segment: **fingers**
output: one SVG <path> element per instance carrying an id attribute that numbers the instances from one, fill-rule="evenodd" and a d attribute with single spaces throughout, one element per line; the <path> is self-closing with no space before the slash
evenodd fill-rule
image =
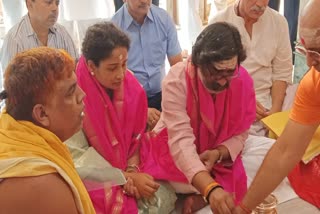
<path id="1" fill-rule="evenodd" d="M 134 187 L 134 194 L 133 194 L 136 199 L 140 199 L 141 197 L 141 195 L 136 187 Z"/>
<path id="2" fill-rule="evenodd" d="M 153 195 L 158 189 L 160 186 L 158 183 L 151 181 L 152 182 L 148 181 L 147 181 L 144 188 L 143 189 L 149 193 L 147 194 L 149 194 Z"/>
<path id="3" fill-rule="evenodd" d="M 199 155 L 200 160 L 203 161 L 207 160 L 208 158 L 208 150 L 205 151 Z"/>
<path id="4" fill-rule="evenodd" d="M 268 110 L 262 105 L 258 102 L 256 104 L 256 119 L 259 120 L 260 120 L 265 117 L 268 116 Z"/>
<path id="5" fill-rule="evenodd" d="M 218 205 L 218 213 L 228 214 L 232 214 L 231 210 L 229 208 L 225 203 L 221 203 L 219 207 Z"/>
<path id="6" fill-rule="evenodd" d="M 215 213 L 232 214 L 232 212 L 235 208 L 234 200 L 232 194 L 226 192 L 222 189 L 218 189 L 216 190 L 215 190 L 211 193 L 209 201 L 210 202 L 210 206 L 213 212 Z"/>
<path id="7" fill-rule="evenodd" d="M 263 115 L 257 114 L 256 112 L 256 120 L 259 121 L 263 118 L 264 118 Z"/>
<path id="8" fill-rule="evenodd" d="M 161 112 L 154 108 L 149 108 L 148 111 L 148 121 L 149 125 L 154 125 L 158 122 L 160 118 Z"/>
<path id="9" fill-rule="evenodd" d="M 208 171 L 211 171 L 214 165 L 215 164 L 211 161 L 207 161 L 206 163 L 205 161 L 205 166 Z"/>
<path id="10" fill-rule="evenodd" d="M 151 197 L 152 197 L 157 190 L 158 189 L 154 189 L 154 188 L 149 186 L 145 186 L 145 189 L 144 187 L 143 191 L 146 197 L 150 198 Z"/>
<path id="11" fill-rule="evenodd" d="M 133 181 L 130 177 L 129 179 L 128 177 L 127 182 L 123 187 L 124 190 L 126 194 L 130 195 L 134 195 L 135 194 L 134 192 L 134 188 L 135 188 L 133 184 Z"/>
<path id="12" fill-rule="evenodd" d="M 144 186 L 142 190 L 143 194 L 141 194 L 145 197 L 149 198 L 153 196 L 156 191 L 157 191 L 160 186 L 161 185 L 153 181 L 147 181 Z"/>
<path id="13" fill-rule="evenodd" d="M 257 110 L 258 109 L 262 109 L 261 110 L 265 111 L 265 109 L 263 105 L 259 102 L 257 100 L 256 105 Z"/>
<path id="14" fill-rule="evenodd" d="M 206 150 L 206 151 L 200 154 L 199 157 L 202 162 L 205 166 L 208 171 L 211 171 L 214 165 L 219 158 L 220 154 L 217 150 Z"/>
<path id="15" fill-rule="evenodd" d="M 262 116 L 265 115 L 266 112 L 264 108 L 256 108 L 256 113 Z"/>
<path id="16" fill-rule="evenodd" d="M 234 197 L 230 195 L 231 196 L 226 199 L 226 204 L 230 211 L 234 210 L 235 206 L 233 198 L 234 198 Z"/>

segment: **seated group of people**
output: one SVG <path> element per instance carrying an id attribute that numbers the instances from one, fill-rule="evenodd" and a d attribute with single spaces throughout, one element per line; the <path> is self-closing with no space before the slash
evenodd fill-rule
<path id="1" fill-rule="evenodd" d="M 281 110 L 287 87 L 292 77 L 292 55 L 287 24 L 284 17 L 267 7 L 268 1 L 241 0 L 218 14 L 200 34 L 192 48 L 192 54 L 183 62 L 175 26 L 167 13 L 147 0 L 143 1 L 129 0 L 118 10 L 110 22 L 97 23 L 88 28 L 82 44 L 80 59 L 66 30 L 57 23 L 59 1 L 26 0 L 28 14 L 7 34 L 0 56 L 4 74 L 4 90 L 0 94 L 0 99 L 5 101 L 5 107 L 0 118 L 0 192 L 0 208 L 5 213 L 169 213 L 174 209 L 175 193 L 191 194 L 185 201 L 182 213 L 192 213 L 209 204 L 214 213 L 250 213 L 281 181 L 299 161 L 320 121 L 317 112 L 318 103 L 316 96 L 320 67 L 320 55 L 319 18 L 315 9 L 320 6 L 320 0 L 311 0 L 304 12 L 301 23 L 301 36 L 308 64 L 312 68 L 302 81 L 287 128 L 268 154 L 251 187 L 247 190 L 247 178 L 241 155 L 249 134 L 265 135 L 266 131 L 259 119 Z M 108 169 L 117 168 L 126 181 L 123 185 L 115 185 L 114 181 L 95 188 L 85 186 L 85 179 L 74 164 L 71 153 L 64 142 L 82 129 L 96 156 L 102 158 L 110 168 L 95 168 L 100 172 L 109 173 Z M 314 190 L 312 203 L 318 206 L 320 201 L 318 190 Z M 164 63 L 167 56 L 172 67 L 166 77 Z M 86 162 L 82 160 L 81 167 L 86 167 Z M 164 188 L 166 193 L 159 194 Z M 314 164 L 320 162 L 315 158 Z"/>

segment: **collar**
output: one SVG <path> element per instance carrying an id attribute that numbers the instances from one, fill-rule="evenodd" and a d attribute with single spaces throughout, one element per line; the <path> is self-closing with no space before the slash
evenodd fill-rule
<path id="1" fill-rule="evenodd" d="M 36 34 L 33 28 L 32 27 L 29 16 L 28 14 L 24 16 L 23 19 L 24 20 L 26 24 L 26 28 L 27 36 L 32 36 Z M 53 26 L 49 28 L 49 30 L 50 32 L 55 34 L 57 30 L 56 24 L 53 25 Z"/>
<path id="2" fill-rule="evenodd" d="M 127 3 L 125 3 L 124 7 L 123 5 L 124 15 L 124 25 L 125 29 L 128 29 L 131 24 L 133 23 L 137 23 L 133 18 L 129 12 L 127 7 Z M 153 6 L 152 4 L 149 10 L 145 19 L 146 22 L 146 19 L 150 20 L 152 23 L 154 20 L 152 15 L 152 11 L 151 11 L 153 7 Z"/>
<path id="3" fill-rule="evenodd" d="M 238 2 L 231 6 L 229 7 L 232 7 L 232 13 L 234 17 L 237 17 L 235 18 L 239 21 L 240 19 L 244 24 L 244 18 L 239 15 L 238 16 L 239 11 L 239 7 L 240 1 L 238 1 Z M 269 6 L 267 6 L 266 9 L 262 15 L 255 23 L 256 23 L 260 22 L 264 20 L 266 16 L 266 14 L 270 12 L 269 10 L 270 10 Z"/>

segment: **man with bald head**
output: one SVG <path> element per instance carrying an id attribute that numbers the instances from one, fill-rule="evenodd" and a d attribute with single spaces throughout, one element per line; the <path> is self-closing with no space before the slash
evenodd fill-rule
<path id="1" fill-rule="evenodd" d="M 289 179 L 296 192 L 300 197 L 318 207 L 320 207 L 320 189 L 318 183 L 320 179 L 320 155 L 316 156 L 312 161 L 305 165 L 302 162 L 298 163 L 301 159 L 314 134 L 320 123 L 320 22 L 320 18 L 318 9 L 320 8 L 320 0 L 310 0 L 303 12 L 301 16 L 299 33 L 302 45 L 299 49 L 306 54 L 307 65 L 311 68 L 301 81 L 299 86 L 289 120 L 284 131 L 280 137 L 272 147 L 265 158 L 258 172 L 242 202 L 232 212 L 238 214 L 249 213 L 253 209 L 269 195 L 285 177 L 289 174 Z M 296 187 L 303 185 L 303 188 Z"/>

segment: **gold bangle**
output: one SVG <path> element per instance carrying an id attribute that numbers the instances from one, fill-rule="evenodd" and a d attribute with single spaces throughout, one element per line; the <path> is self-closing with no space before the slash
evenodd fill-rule
<path id="1" fill-rule="evenodd" d="M 202 194 L 205 199 L 207 195 L 210 190 L 216 186 L 217 186 L 220 184 L 214 181 L 212 182 L 206 186 L 206 187 L 203 192 L 203 194 Z"/>
<path id="2" fill-rule="evenodd" d="M 126 167 L 126 171 L 129 172 L 134 172 L 132 171 L 136 172 L 140 172 L 140 168 L 136 165 L 134 164 L 130 164 L 132 165 L 129 165 Z"/>
<path id="3" fill-rule="evenodd" d="M 206 200 L 209 204 L 209 198 L 211 193 L 218 188 L 225 189 L 220 185 L 216 185 L 218 186 L 215 186 L 209 190 L 205 198 L 205 202 Z"/>

